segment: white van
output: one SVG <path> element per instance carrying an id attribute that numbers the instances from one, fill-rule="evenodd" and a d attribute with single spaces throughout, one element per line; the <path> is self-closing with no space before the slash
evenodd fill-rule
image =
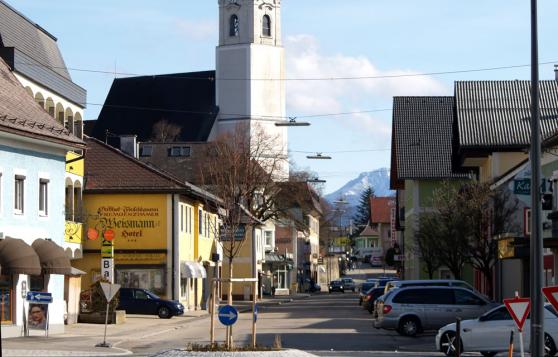
<path id="1" fill-rule="evenodd" d="M 384 293 L 386 293 L 393 289 L 408 287 L 419 286 L 442 286 L 459 287 L 467 289 L 471 291 L 476 291 L 471 285 L 464 281 L 460 280 L 439 279 L 441 280 L 400 280 L 390 281 L 386 284 L 385 288 Z"/>

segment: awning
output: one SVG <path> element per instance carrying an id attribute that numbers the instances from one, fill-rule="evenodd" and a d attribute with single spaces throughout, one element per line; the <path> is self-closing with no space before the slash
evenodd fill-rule
<path id="1" fill-rule="evenodd" d="M 41 275 L 41 264 L 38 256 L 34 249 L 23 241 L 22 239 L 18 239 L 7 237 L 4 239 L 0 239 L 0 263 L 2 274 L 16 274 Z"/>
<path id="2" fill-rule="evenodd" d="M 64 249 L 52 241 L 47 239 L 36 239 L 31 245 L 39 257 L 43 274 L 49 274 L 72 275 L 72 269 L 70 261 L 65 252 Z"/>
<path id="3" fill-rule="evenodd" d="M 182 261 L 181 264 L 181 278 L 206 278 L 207 274 L 205 269 L 202 264 L 198 262 L 190 261 Z"/>

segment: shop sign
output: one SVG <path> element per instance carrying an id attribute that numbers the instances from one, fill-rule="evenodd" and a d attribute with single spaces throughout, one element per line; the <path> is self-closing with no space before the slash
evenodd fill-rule
<path id="1" fill-rule="evenodd" d="M 514 188 L 513 189 L 514 194 L 521 195 L 530 195 L 531 193 L 531 179 L 529 178 L 522 178 L 520 179 L 514 179 L 513 184 Z M 545 178 L 541 179 L 541 193 L 548 192 L 546 191 L 551 189 L 550 188 L 549 184 Z"/>
<path id="2" fill-rule="evenodd" d="M 511 237 L 509 238 L 499 239 L 498 242 L 498 259 L 508 259 L 516 257 L 515 256 L 515 252 L 514 239 L 515 238 Z"/>
<path id="3" fill-rule="evenodd" d="M 102 258 L 101 261 L 101 271 L 102 277 L 103 279 L 112 283 L 114 282 L 114 259 L 112 258 Z"/>

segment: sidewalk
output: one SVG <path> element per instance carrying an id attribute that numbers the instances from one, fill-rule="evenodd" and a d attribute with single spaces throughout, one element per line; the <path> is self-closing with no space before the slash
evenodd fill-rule
<path id="1" fill-rule="evenodd" d="M 104 324 L 86 324 L 82 323 L 65 326 L 65 333 L 59 335 L 22 337 L 2 339 L 2 356 L 120 356 L 133 354 L 133 352 L 117 347 L 132 340 L 140 340 L 167 333 L 183 327 L 183 326 L 207 317 L 209 313 L 203 311 L 190 311 L 182 316 L 177 316 L 170 319 L 160 319 L 156 316 L 138 315 L 127 315 L 126 323 L 119 325 L 107 325 L 107 342 L 113 344 L 111 348 L 94 347 L 103 340 L 104 330 Z"/>

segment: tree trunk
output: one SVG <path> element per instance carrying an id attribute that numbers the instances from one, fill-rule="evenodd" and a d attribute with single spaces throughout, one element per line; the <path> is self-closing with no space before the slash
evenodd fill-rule
<path id="1" fill-rule="evenodd" d="M 228 284 L 228 288 L 227 301 L 228 305 L 232 305 L 233 301 L 232 295 L 233 291 L 233 282 L 229 280 Z M 231 257 L 229 257 L 229 279 L 232 279 L 233 277 L 233 258 Z"/>

